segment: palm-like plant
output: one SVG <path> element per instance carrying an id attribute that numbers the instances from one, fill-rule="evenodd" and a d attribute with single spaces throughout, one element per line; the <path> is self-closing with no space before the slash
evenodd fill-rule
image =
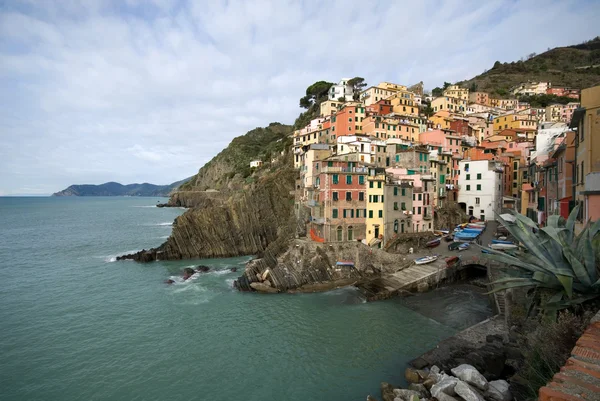
<path id="1" fill-rule="evenodd" d="M 600 272 L 595 258 L 600 250 L 600 238 L 596 238 L 600 230 L 600 219 L 593 224 L 589 222 L 577 236 L 574 231 L 576 217 L 579 211 L 579 206 L 575 206 L 567 220 L 557 215 L 550 216 L 546 227 L 540 227 L 530 219 L 514 211 L 515 222 L 511 223 L 498 216 L 498 220 L 503 224 L 526 252 L 520 250 L 510 254 L 488 249 L 488 258 L 515 268 L 508 271 L 509 276 L 492 282 L 492 293 L 518 287 L 531 287 L 548 289 L 552 294 L 542 306 L 545 309 L 562 309 L 600 296 Z"/>

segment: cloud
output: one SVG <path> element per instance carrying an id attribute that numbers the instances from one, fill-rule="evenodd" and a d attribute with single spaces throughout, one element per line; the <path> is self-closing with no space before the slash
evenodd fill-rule
<path id="1" fill-rule="evenodd" d="M 0 11 L 0 193 L 52 193 L 74 183 L 99 183 L 107 181 L 169 183 L 193 174 L 236 136 L 273 121 L 291 123 L 299 113 L 298 101 L 307 86 L 320 79 L 332 81 L 360 74 L 373 84 L 385 80 L 409 85 L 422 80 L 429 89 L 444 82 L 469 78 L 492 66 L 496 60 L 509 61 L 552 47 L 577 43 L 595 36 L 595 23 L 600 17 L 599 3 L 576 1 L 483 2 L 471 1 L 375 2 L 343 1 L 221 1 L 201 2 L 156 0 L 151 2 L 106 0 L 67 2 L 9 2 Z M 550 29 L 556 23 L 569 29 Z"/>

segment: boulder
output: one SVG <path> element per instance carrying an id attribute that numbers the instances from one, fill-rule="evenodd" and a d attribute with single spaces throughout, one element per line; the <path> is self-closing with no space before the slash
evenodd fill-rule
<path id="1" fill-rule="evenodd" d="M 485 391 L 488 386 L 488 382 L 485 378 L 477 369 L 470 365 L 466 364 L 459 365 L 455 368 L 451 369 L 452 374 L 463 381 L 480 389 Z"/>
<path id="2" fill-rule="evenodd" d="M 428 398 L 429 396 L 429 392 L 425 386 L 422 384 L 412 383 L 408 386 L 408 390 L 416 391 L 418 393 L 420 398 Z"/>
<path id="3" fill-rule="evenodd" d="M 195 272 L 195 270 L 191 268 L 184 268 L 183 273 L 183 279 L 186 280 L 190 278 Z"/>
<path id="4" fill-rule="evenodd" d="M 265 285 L 271 287 L 272 285 L 270 281 L 268 280 L 266 280 L 262 283 Z"/>
<path id="5" fill-rule="evenodd" d="M 454 388 L 459 381 L 457 378 L 450 376 L 444 374 L 441 379 L 435 384 L 431 388 L 431 395 L 439 399 L 438 394 L 442 393 L 453 396 L 456 395 Z"/>
<path id="6" fill-rule="evenodd" d="M 210 267 L 204 265 L 200 265 L 197 267 L 197 271 L 200 272 L 208 272 L 210 269 Z"/>
<path id="7" fill-rule="evenodd" d="M 237 267 L 234 267 L 230 268 L 230 271 L 233 272 L 237 272 Z"/>
<path id="8" fill-rule="evenodd" d="M 487 390 L 484 395 L 488 399 L 494 401 L 512 401 L 512 395 L 509 390 L 509 383 L 504 380 L 496 380 L 490 382 Z"/>
<path id="9" fill-rule="evenodd" d="M 382 382 L 380 387 L 381 389 L 382 397 L 383 401 L 394 401 L 395 396 L 394 393 L 392 385 L 386 382 Z"/>
<path id="10" fill-rule="evenodd" d="M 253 289 L 259 292 L 270 293 L 277 293 L 279 290 L 275 288 L 268 286 L 263 283 L 252 282 L 250 285 Z"/>
<path id="11" fill-rule="evenodd" d="M 455 386 L 454 390 L 460 397 L 466 401 L 485 401 L 484 397 L 479 393 L 476 389 L 465 382 L 459 381 Z"/>
<path id="12" fill-rule="evenodd" d="M 444 393 L 439 393 L 437 397 L 435 398 L 439 401 L 459 401 L 459 399 L 452 396 L 448 395 Z"/>
<path id="13" fill-rule="evenodd" d="M 438 366 L 434 365 L 430 368 L 430 373 L 433 374 L 440 374 L 440 368 Z"/>
<path id="14" fill-rule="evenodd" d="M 394 401 L 411 401 L 411 398 L 415 395 L 418 399 L 420 395 L 418 392 L 412 390 L 404 389 L 394 389 L 393 392 L 395 397 Z"/>
<path id="15" fill-rule="evenodd" d="M 419 383 L 423 381 L 421 375 L 420 375 L 418 370 L 414 368 L 408 367 L 405 371 L 405 378 L 408 383 Z"/>

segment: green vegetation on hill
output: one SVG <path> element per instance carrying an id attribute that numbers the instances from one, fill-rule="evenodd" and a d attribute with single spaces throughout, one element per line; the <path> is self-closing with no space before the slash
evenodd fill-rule
<path id="1" fill-rule="evenodd" d="M 185 184 L 181 186 L 178 190 L 201 190 L 214 189 L 221 190 L 226 189 L 231 181 L 236 181 L 242 185 L 254 171 L 250 167 L 250 162 L 254 160 L 262 160 L 265 164 L 270 163 L 272 159 L 280 156 L 281 152 L 290 148 L 292 127 L 274 122 L 263 128 L 256 128 L 239 137 L 234 138 L 231 143 L 211 160 L 203 166 L 195 176 Z"/>
<path id="2" fill-rule="evenodd" d="M 554 48 L 538 55 L 534 53 L 528 55 L 527 59 L 509 63 L 496 61 L 491 69 L 469 80 L 458 82 L 462 87 L 487 92 L 500 97 L 508 97 L 511 88 L 521 83 L 529 81 L 540 82 L 551 82 L 553 87 L 562 86 L 581 89 L 600 84 L 600 36 L 578 45 Z"/>

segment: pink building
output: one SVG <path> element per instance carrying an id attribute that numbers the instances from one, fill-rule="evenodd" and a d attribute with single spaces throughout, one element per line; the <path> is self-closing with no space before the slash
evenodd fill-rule
<path id="1" fill-rule="evenodd" d="M 459 166 L 457 165 L 461 159 L 462 161 L 462 148 L 461 144 L 462 140 L 460 136 L 453 130 L 441 129 L 436 130 L 421 132 L 420 137 L 420 143 L 436 147 L 437 146 L 440 153 L 452 153 L 452 163 L 447 166 L 446 176 L 445 180 L 449 194 L 448 195 L 450 200 L 457 200 Z"/>
<path id="2" fill-rule="evenodd" d="M 386 173 L 393 175 L 394 179 L 399 179 L 408 181 L 412 180 L 413 184 L 413 192 L 412 228 L 413 232 L 434 231 L 433 220 L 434 207 L 433 203 L 435 191 L 434 186 L 435 180 L 432 175 L 426 174 L 414 174 L 412 171 L 405 168 L 387 168 Z"/>

